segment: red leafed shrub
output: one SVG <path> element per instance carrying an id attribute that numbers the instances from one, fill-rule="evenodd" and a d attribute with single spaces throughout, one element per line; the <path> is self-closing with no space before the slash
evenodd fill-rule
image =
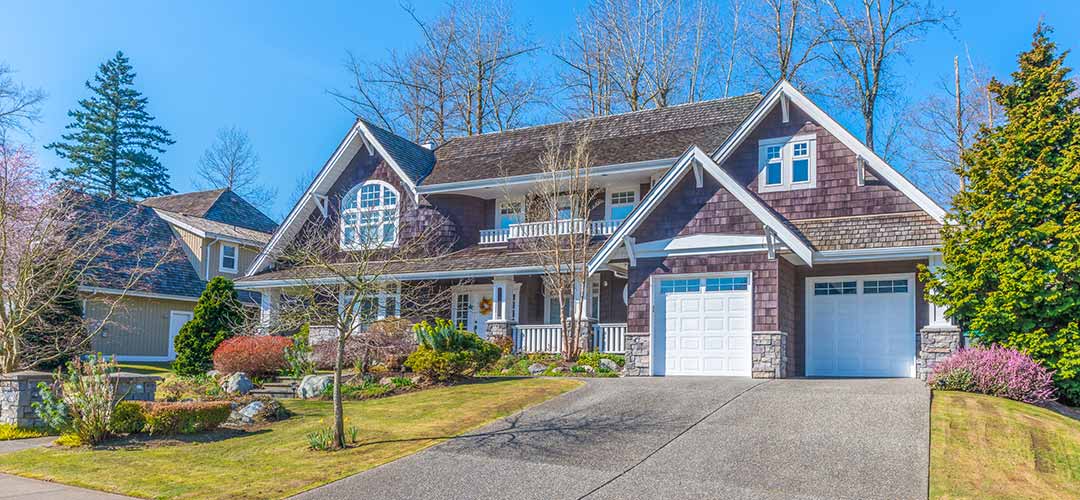
<path id="1" fill-rule="evenodd" d="M 222 373 L 243 372 L 250 376 L 267 376 L 274 375 L 287 366 L 285 355 L 285 348 L 291 346 L 293 342 L 291 338 L 277 336 L 242 336 L 229 339 L 222 342 L 212 354 L 214 369 Z"/>

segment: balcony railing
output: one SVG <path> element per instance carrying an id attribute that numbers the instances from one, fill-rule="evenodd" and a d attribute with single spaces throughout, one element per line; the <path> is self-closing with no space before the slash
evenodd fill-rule
<path id="1" fill-rule="evenodd" d="M 584 233 L 593 236 L 607 236 L 613 234 L 623 219 L 611 220 L 562 219 L 564 220 L 534 222 L 511 224 L 508 228 L 480 230 L 480 244 L 504 243 L 512 239 L 563 235 Z"/>
<path id="2" fill-rule="evenodd" d="M 561 325 L 517 325 L 512 328 L 513 350 L 517 353 L 561 353 L 563 337 Z M 624 338 L 627 328 L 626 323 L 604 323 L 594 325 L 590 349 L 597 352 L 622 354 L 624 350 Z"/>

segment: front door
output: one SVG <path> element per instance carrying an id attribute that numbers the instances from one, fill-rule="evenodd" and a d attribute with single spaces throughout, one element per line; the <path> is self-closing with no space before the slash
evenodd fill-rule
<path id="1" fill-rule="evenodd" d="M 193 318 L 193 313 L 186 311 L 170 311 L 168 347 L 168 353 L 169 359 L 175 359 L 176 355 L 175 348 L 175 339 L 179 332 L 182 326 Z"/>
<path id="2" fill-rule="evenodd" d="M 475 333 L 482 338 L 486 338 L 486 324 L 491 318 L 492 307 L 490 291 L 462 291 L 455 294 L 453 320 L 459 327 Z"/>

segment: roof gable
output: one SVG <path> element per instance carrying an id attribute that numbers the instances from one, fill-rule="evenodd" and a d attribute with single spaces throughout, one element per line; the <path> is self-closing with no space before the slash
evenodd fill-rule
<path id="1" fill-rule="evenodd" d="M 138 203 L 142 205 L 197 217 L 204 217 L 218 199 L 228 189 L 222 188 L 212 190 L 184 193 L 148 198 Z"/>
<path id="2" fill-rule="evenodd" d="M 807 243 L 801 238 L 771 210 L 755 196 L 743 187 L 697 146 L 692 146 L 679 159 L 675 164 L 659 181 L 588 263 L 589 274 L 595 273 L 612 255 L 617 248 L 624 245 L 633 247 L 633 242 L 629 238 L 652 213 L 690 170 L 697 177 L 709 174 L 736 199 L 752 213 L 771 231 L 803 262 L 812 265 L 813 251 Z"/>
<path id="3" fill-rule="evenodd" d="M 278 225 L 258 209 L 228 188 L 219 189 L 163 196 L 145 199 L 138 204 L 145 206 L 191 217 L 195 217 L 265 233 L 272 233 Z"/>

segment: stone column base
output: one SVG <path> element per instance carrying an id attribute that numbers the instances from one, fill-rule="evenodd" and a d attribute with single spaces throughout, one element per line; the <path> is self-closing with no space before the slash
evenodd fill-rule
<path id="1" fill-rule="evenodd" d="M 651 376 L 650 357 L 650 336 L 647 334 L 628 334 L 624 335 L 624 354 L 625 362 L 622 373 L 626 376 Z"/>
<path id="2" fill-rule="evenodd" d="M 775 331 L 771 332 L 752 332 L 752 377 L 762 379 L 783 378 L 788 376 L 788 334 L 784 332 Z"/>
<path id="3" fill-rule="evenodd" d="M 577 320 L 579 323 L 579 335 L 578 339 L 579 345 L 579 352 L 583 353 L 591 351 L 593 343 L 592 342 L 594 331 L 593 327 L 595 323 L 592 319 L 584 319 L 582 320 Z"/>
<path id="4" fill-rule="evenodd" d="M 920 379 L 925 380 L 933 370 L 934 366 L 961 348 L 961 331 L 959 327 L 952 325 L 928 325 L 920 330 L 916 363 L 916 376 Z"/>

